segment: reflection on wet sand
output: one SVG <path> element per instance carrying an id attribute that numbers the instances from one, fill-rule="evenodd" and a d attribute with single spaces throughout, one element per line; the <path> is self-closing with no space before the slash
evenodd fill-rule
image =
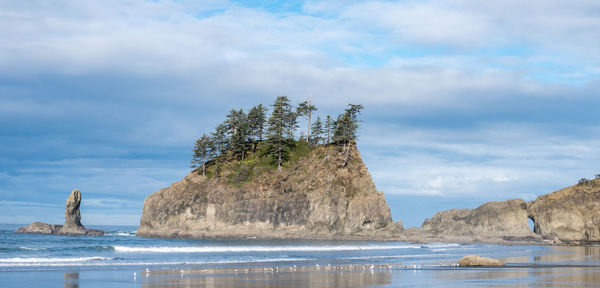
<path id="1" fill-rule="evenodd" d="M 562 263 L 577 264 L 600 265 L 600 246 L 553 246 L 550 252 L 544 255 L 534 257 L 534 263 L 538 263 L 542 264 L 549 263 Z"/>
<path id="2" fill-rule="evenodd" d="M 463 286 L 488 286 L 507 285 L 514 287 L 598 287 L 600 282 L 600 246 L 579 246 L 575 247 L 563 246 L 554 246 L 543 255 L 537 256 L 511 257 L 502 259 L 509 266 L 497 268 L 470 268 L 441 270 L 433 273 L 437 282 L 446 284 L 459 283 Z"/>
<path id="3" fill-rule="evenodd" d="M 562 268 L 542 269 L 533 269 L 533 273 L 535 276 L 536 281 L 535 286 L 540 287 L 598 287 L 600 284 L 600 268 L 592 267 L 594 268 L 568 268 L 560 267 Z"/>
<path id="4" fill-rule="evenodd" d="M 451 265 L 431 265 L 373 264 L 358 263 L 350 264 L 320 264 L 300 265 L 288 264 L 281 266 L 255 266 L 212 268 L 147 270 L 137 271 L 138 278 L 132 281 L 146 287 L 170 286 L 183 287 L 360 287 L 377 286 L 394 287 L 399 286 L 474 287 L 597 287 L 600 282 L 600 246 L 582 246 L 578 247 L 556 246 L 534 253 L 526 253 L 522 256 L 502 258 L 509 265 L 501 267 L 458 267 Z M 65 274 L 65 287 L 78 287 L 67 285 L 77 284 L 69 274 Z"/>
<path id="5" fill-rule="evenodd" d="M 489 285 L 493 286 L 501 283 L 505 285 L 509 283 L 511 287 L 527 287 L 528 283 L 523 283 L 526 278 L 531 276 L 529 269 L 518 269 L 496 268 L 462 268 L 458 269 L 453 269 L 433 271 L 433 275 L 439 284 L 440 285 L 454 283 L 464 283 L 464 286 L 473 285 Z"/>
<path id="6" fill-rule="evenodd" d="M 163 287 L 167 286 L 188 287 L 362 287 L 386 285 L 391 284 L 391 271 L 379 269 L 337 271 L 311 268 L 298 269 L 294 270 L 293 267 L 259 268 L 249 268 L 192 269 L 184 270 L 162 270 L 143 273 L 143 287 Z"/>
<path id="7" fill-rule="evenodd" d="M 75 273 L 64 273 L 63 277 L 64 279 L 64 287 L 67 288 L 78 288 L 79 286 L 79 273 L 77 272 L 73 272 Z"/>

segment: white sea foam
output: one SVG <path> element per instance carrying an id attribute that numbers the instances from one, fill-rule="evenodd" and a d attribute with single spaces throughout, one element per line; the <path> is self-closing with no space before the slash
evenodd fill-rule
<path id="1" fill-rule="evenodd" d="M 117 231 L 119 232 L 110 232 L 105 234 L 105 236 L 127 236 L 131 237 L 136 236 L 135 231 L 131 232 L 121 231 Z"/>
<path id="2" fill-rule="evenodd" d="M 28 250 L 35 251 L 41 250 L 44 248 L 34 248 L 22 246 L 18 248 L 24 250 Z"/>
<path id="3" fill-rule="evenodd" d="M 444 248 L 455 247 L 459 247 L 460 245 L 461 244 L 453 243 L 431 243 L 423 245 L 422 246 L 422 247 L 427 248 Z"/>
<path id="4" fill-rule="evenodd" d="M 313 252 L 326 251 L 348 251 L 371 250 L 382 250 L 405 249 L 413 248 L 417 249 L 422 247 L 419 245 L 366 245 L 362 246 L 350 245 L 338 245 L 336 246 L 207 246 L 170 247 L 142 247 L 120 246 L 114 246 L 114 250 L 117 252 L 139 252 L 162 253 L 208 253 L 231 252 L 276 252 L 299 251 Z"/>
<path id="5" fill-rule="evenodd" d="M 66 258 L 11 258 L 14 259 L 27 259 L 31 260 L 40 259 L 47 259 L 47 261 L 27 261 L 19 260 L 12 262 L 0 262 L 0 267 L 29 267 L 33 268 L 40 267 L 86 266 L 101 266 L 105 267 L 112 266 L 158 266 L 181 265 L 193 265 L 220 264 L 253 263 L 287 262 L 293 262 L 311 260 L 304 258 L 278 258 L 256 259 L 233 260 L 211 261 L 138 261 L 134 262 L 104 261 L 97 261 L 100 260 L 115 260 L 111 258 L 97 257 L 88 257 L 91 258 L 97 258 L 96 261 L 92 261 L 88 260 L 84 261 L 65 261 Z M 69 258 L 72 259 L 89 259 L 87 258 Z M 54 262 L 49 262 L 53 259 L 59 260 Z M 8 258 L 3 259 L 4 260 L 8 260 Z"/>
<path id="6" fill-rule="evenodd" d="M 33 265 L 60 264 L 67 264 L 71 263 L 74 264 L 78 264 L 89 261 L 100 261 L 113 260 L 111 258 L 95 256 L 93 257 L 64 257 L 50 258 L 28 257 L 0 258 L 0 266 L 12 266 Z"/>

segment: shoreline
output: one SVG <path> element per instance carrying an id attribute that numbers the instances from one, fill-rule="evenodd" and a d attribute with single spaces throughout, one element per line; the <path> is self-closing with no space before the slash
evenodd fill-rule
<path id="1" fill-rule="evenodd" d="M 519 265 L 467 267 L 459 267 L 452 265 L 408 265 L 367 263 L 353 264 L 342 264 L 321 262 L 303 265 L 298 263 L 279 263 L 275 265 L 227 265 L 227 267 L 187 267 L 103 268 L 89 269 L 71 268 L 37 271 L 0 271 L 0 285 L 10 287 L 15 283 L 27 283 L 24 287 L 35 286 L 39 284 L 69 287 L 128 287 L 132 285 L 181 287 L 182 286 L 235 287 L 370 287 L 424 286 L 453 287 L 481 286 L 481 281 L 485 281 L 485 286 L 542 285 L 546 283 L 570 283 L 575 287 L 594 285 L 599 277 L 600 265 L 579 265 L 559 264 L 537 265 L 533 264 Z M 35 277 L 33 282 L 30 277 Z"/>
<path id="2" fill-rule="evenodd" d="M 297 235 L 283 235 L 275 233 L 269 233 L 258 236 L 254 234 L 217 233 L 181 231 L 174 229 L 174 230 L 149 233 L 150 232 L 138 232 L 135 236 L 148 238 L 169 239 L 241 240 L 304 240 L 359 241 L 390 242 L 406 242 L 420 244 L 434 243 L 483 244 L 522 245 L 545 245 L 568 246 L 584 246 L 600 244 L 600 242 L 584 242 L 580 241 L 556 243 L 556 240 L 545 239 L 537 234 L 527 235 L 512 235 L 494 236 L 472 235 L 452 235 L 403 232 L 394 234 L 384 232 L 380 234 L 376 231 L 374 235 L 357 234 L 353 235 L 305 235 L 301 236 Z"/>

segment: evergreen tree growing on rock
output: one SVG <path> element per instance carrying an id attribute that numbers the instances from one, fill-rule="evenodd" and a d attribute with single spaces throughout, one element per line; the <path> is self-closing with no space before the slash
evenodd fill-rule
<path id="1" fill-rule="evenodd" d="M 323 124 L 320 117 L 318 116 L 316 120 L 312 125 L 312 136 L 310 139 L 310 143 L 314 145 L 317 145 L 322 142 L 324 130 L 323 129 Z"/>
<path id="2" fill-rule="evenodd" d="M 330 115 L 327 115 L 326 118 L 325 124 L 326 142 L 327 144 L 331 143 L 333 132 L 334 132 L 335 122 Z"/>
<path id="3" fill-rule="evenodd" d="M 251 141 L 252 149 L 253 152 L 257 152 L 256 151 L 257 144 L 263 141 L 263 133 L 265 129 L 266 116 L 267 108 L 260 104 L 259 105 L 252 107 L 248 113 L 247 117 L 248 119 L 249 133 Z"/>
<path id="4" fill-rule="evenodd" d="M 212 141 L 210 137 L 203 133 L 203 136 L 196 141 L 193 151 L 192 168 L 201 167 L 203 177 L 206 177 L 206 164 L 213 156 L 214 146 Z"/>
<path id="5" fill-rule="evenodd" d="M 226 153 L 226 152 L 229 148 L 229 143 L 227 137 L 227 127 L 225 123 L 220 123 L 222 124 L 217 125 L 214 132 L 211 133 L 211 138 L 216 151 L 215 156 L 218 155 L 222 155 Z"/>
<path id="6" fill-rule="evenodd" d="M 339 115 L 337 119 L 334 124 L 335 128 L 333 136 L 333 140 L 338 146 L 342 147 L 345 153 L 349 147 L 351 143 L 356 141 L 357 137 L 356 133 L 357 133 L 359 126 L 358 116 L 361 112 L 364 106 L 360 105 L 349 104 L 348 107 L 343 114 Z"/>
<path id="7" fill-rule="evenodd" d="M 267 142 L 269 145 L 269 154 L 277 160 L 277 167 L 280 172 L 283 160 L 286 158 L 286 147 L 288 140 L 293 140 L 293 133 L 290 133 L 290 130 L 294 130 L 296 114 L 292 111 L 292 107 L 290 104 L 290 100 L 285 96 L 278 96 L 274 103 L 271 116 L 268 120 L 267 138 Z"/>
<path id="8" fill-rule="evenodd" d="M 250 134 L 250 128 L 248 118 L 242 109 L 238 110 L 231 110 L 227 117 L 226 123 L 229 136 L 229 141 L 230 150 L 235 158 L 239 158 L 243 161 L 247 152 L 250 150 L 249 140 Z"/>
<path id="9" fill-rule="evenodd" d="M 298 108 L 297 109 L 297 115 L 306 117 L 307 125 L 306 140 L 309 144 L 310 143 L 311 131 L 311 124 L 312 124 L 311 120 L 312 112 L 317 110 L 316 105 L 315 107 L 312 103 L 312 96 L 309 101 L 305 101 L 299 104 Z"/>
<path id="10" fill-rule="evenodd" d="M 271 158 L 272 164 L 277 163 L 277 169 L 281 171 L 283 162 L 290 158 L 289 153 L 300 153 L 295 156 L 313 148 L 295 140 L 295 135 L 297 127 L 297 116 L 305 116 L 307 121 L 306 137 L 301 130 L 300 140 L 312 145 L 328 144 L 335 143 L 349 160 L 349 147 L 356 141 L 359 125 L 358 116 L 363 109 L 362 105 L 349 104 L 347 109 L 334 122 L 329 114 L 324 123 L 319 116 L 315 122 L 311 122 L 313 112 L 318 109 L 308 101 L 303 102 L 295 109 L 286 96 L 278 96 L 272 106 L 272 113 L 266 122 L 267 109 L 261 104 L 254 106 L 246 114 L 243 109 L 236 110 L 232 109 L 226 117 L 225 121 L 217 125 L 209 137 L 205 134 L 195 142 L 191 166 L 204 176 L 214 176 L 219 177 L 222 170 L 231 175 L 229 170 L 240 165 L 228 165 L 229 162 L 239 160 L 244 161 L 247 155 L 254 154 L 252 161 L 244 164 L 253 165 L 264 163 L 261 158 L 266 156 Z M 256 154 L 257 149 L 261 151 L 260 155 Z"/>

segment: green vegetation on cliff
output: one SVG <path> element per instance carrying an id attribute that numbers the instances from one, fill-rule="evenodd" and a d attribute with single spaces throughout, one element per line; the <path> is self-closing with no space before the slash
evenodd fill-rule
<path id="1" fill-rule="evenodd" d="M 318 146 L 329 146 L 338 147 L 341 153 L 350 159 L 349 147 L 355 145 L 359 126 L 358 116 L 363 109 L 362 105 L 349 104 L 347 109 L 334 120 L 328 115 L 324 124 L 318 115 L 316 121 L 311 123 L 313 112 L 318 109 L 310 102 L 306 101 L 299 104 L 295 109 L 286 96 L 278 96 L 272 106 L 271 115 L 267 117 L 268 109 L 261 104 L 254 106 L 246 114 L 242 108 L 238 110 L 232 109 L 226 117 L 225 121 L 218 125 L 210 135 L 203 134 L 195 143 L 193 151 L 192 167 L 197 173 L 209 178 L 217 177 L 227 179 L 228 183 L 238 186 L 251 180 L 256 175 L 276 169 L 280 170 L 295 165 L 299 160 L 304 158 Z M 306 135 L 303 130 L 297 138 L 298 116 L 304 116 L 306 123 Z"/>

